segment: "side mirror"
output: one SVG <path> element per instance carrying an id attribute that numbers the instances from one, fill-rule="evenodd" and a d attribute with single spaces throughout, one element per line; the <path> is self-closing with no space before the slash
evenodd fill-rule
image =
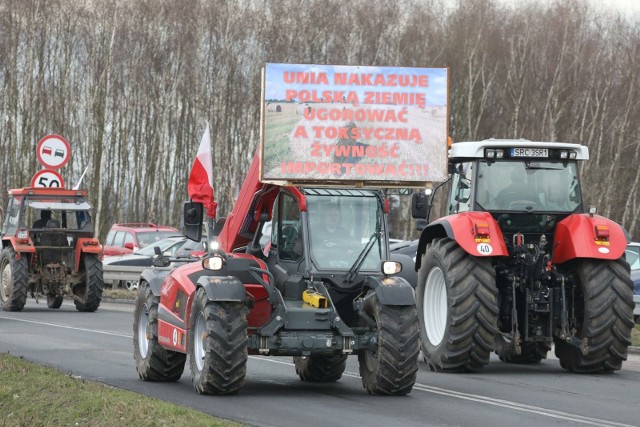
<path id="1" fill-rule="evenodd" d="M 189 201 L 184 203 L 183 209 L 183 213 L 185 232 L 186 237 L 194 241 L 200 241 L 202 236 L 203 205 L 200 203 Z"/>
<path id="2" fill-rule="evenodd" d="M 168 257 L 166 257 L 161 255 L 159 256 L 154 256 L 152 262 L 153 266 L 158 267 L 166 267 L 170 265 L 171 263 Z"/>
<path id="3" fill-rule="evenodd" d="M 417 219 L 416 222 L 416 229 L 419 231 L 421 231 L 428 226 L 428 221 L 424 219 Z"/>
<path id="4" fill-rule="evenodd" d="M 127 242 L 124 244 L 124 248 L 128 249 L 133 250 L 133 243 L 131 242 Z"/>
<path id="5" fill-rule="evenodd" d="M 428 209 L 428 196 L 422 192 L 417 192 L 412 194 L 412 200 L 411 204 L 412 210 L 412 217 L 416 219 L 425 219 L 427 215 Z"/>

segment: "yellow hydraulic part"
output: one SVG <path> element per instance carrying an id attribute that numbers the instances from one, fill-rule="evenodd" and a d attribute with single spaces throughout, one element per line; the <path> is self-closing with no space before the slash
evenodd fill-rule
<path id="1" fill-rule="evenodd" d="M 320 293 L 316 291 L 307 289 L 303 293 L 303 301 L 308 304 L 314 307 L 319 308 L 328 308 L 328 301 L 326 297 Z"/>

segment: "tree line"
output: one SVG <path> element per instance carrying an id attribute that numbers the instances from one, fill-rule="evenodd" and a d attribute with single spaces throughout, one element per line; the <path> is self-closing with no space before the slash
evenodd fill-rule
<path id="1" fill-rule="evenodd" d="M 230 212 L 260 138 L 261 67 L 267 62 L 424 67 L 450 67 L 450 135 L 454 141 L 486 139 L 492 137 L 580 143 L 589 146 L 591 160 L 581 168 L 585 202 L 599 206 L 599 212 L 624 225 L 636 239 L 640 239 L 640 24 L 639 17 L 598 10 L 581 0 L 523 1 L 515 5 L 495 0 L 388 0 L 343 2 L 335 0 L 234 1 L 216 0 L 138 0 L 97 2 L 89 0 L 0 0 L 0 194 L 7 195 L 7 189 L 25 186 L 39 168 L 34 150 L 39 138 L 55 132 L 72 142 L 72 161 L 60 171 L 70 187 L 75 184 L 86 167 L 90 169 L 83 183 L 95 208 L 94 219 L 101 239 L 113 222 L 149 221 L 179 226 L 182 202 L 187 198 L 186 183 L 206 122 L 210 122 L 216 197 L 220 216 Z M 408 238 L 416 235 L 406 199 L 391 216 L 394 237 Z M 444 213 L 440 199 L 436 210 Z"/>

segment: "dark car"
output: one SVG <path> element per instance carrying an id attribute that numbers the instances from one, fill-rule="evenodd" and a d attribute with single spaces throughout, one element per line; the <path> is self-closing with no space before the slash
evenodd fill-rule
<path id="1" fill-rule="evenodd" d="M 636 323 L 640 323 L 640 243 L 632 242 L 627 245 L 625 252 L 625 259 L 630 264 L 631 272 L 631 279 L 634 284 L 634 301 L 635 303 L 634 316 Z"/>
<path id="2" fill-rule="evenodd" d="M 204 243 L 192 241 L 183 236 L 167 238 L 154 243 L 131 254 L 119 256 L 105 256 L 103 262 L 103 278 L 105 283 L 113 283 L 114 286 L 119 286 L 129 290 L 133 290 L 137 289 L 138 281 L 143 270 L 152 266 L 153 258 L 155 254 L 155 247 L 157 246 L 163 254 L 172 258 L 192 258 L 195 260 L 206 254 Z"/>
<path id="3" fill-rule="evenodd" d="M 392 261 L 400 262 L 402 265 L 402 270 L 398 275 L 408 281 L 415 290 L 417 283 L 417 273 L 415 270 L 415 263 L 418 244 L 419 240 L 415 240 L 407 241 L 400 241 L 390 244 L 390 257 Z"/>

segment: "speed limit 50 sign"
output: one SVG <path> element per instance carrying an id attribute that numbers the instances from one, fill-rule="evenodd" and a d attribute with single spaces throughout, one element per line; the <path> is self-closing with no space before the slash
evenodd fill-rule
<path id="1" fill-rule="evenodd" d="M 45 169 L 37 172 L 32 178 L 31 183 L 31 187 L 58 188 L 64 188 L 65 183 L 61 175 L 57 171 Z"/>

